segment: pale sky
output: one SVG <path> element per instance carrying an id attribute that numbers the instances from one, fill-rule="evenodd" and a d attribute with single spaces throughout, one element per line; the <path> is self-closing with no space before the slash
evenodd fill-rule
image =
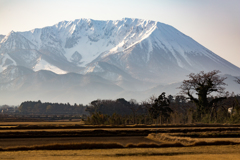
<path id="1" fill-rule="evenodd" d="M 195 40 L 210 50 L 239 67 L 240 67 L 240 0 L 0 0 L 0 34 L 8 34 L 11 30 L 18 31 L 25 31 L 52 25 L 64 20 L 73 20 L 83 18 L 89 18 L 97 20 L 113 20 L 122 19 L 123 17 L 147 19 L 161 22 L 172 26 Z"/>

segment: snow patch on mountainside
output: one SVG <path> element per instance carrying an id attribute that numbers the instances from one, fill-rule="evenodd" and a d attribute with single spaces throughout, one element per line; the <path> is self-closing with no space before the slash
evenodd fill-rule
<path id="1" fill-rule="evenodd" d="M 72 56 L 76 51 L 80 53 L 82 57 L 81 64 L 78 66 L 85 66 L 89 63 L 95 59 L 102 53 L 108 50 L 113 47 L 111 44 L 107 46 L 105 46 L 106 42 L 106 40 L 99 40 L 98 42 L 94 42 L 90 41 L 88 37 L 83 37 L 78 41 L 78 45 L 75 46 L 71 48 L 65 48 L 65 55 L 68 61 L 71 61 Z"/>
<path id="2" fill-rule="evenodd" d="M 17 65 L 15 61 L 7 54 L 1 54 L 0 57 L 0 72 L 1 72 L 7 68 L 8 66 L 13 65 Z"/>
<path id="3" fill-rule="evenodd" d="M 48 70 L 53 72 L 57 74 L 66 74 L 67 72 L 62 70 L 57 67 L 50 64 L 46 61 L 43 59 L 39 58 L 38 61 L 38 63 L 34 66 L 33 70 L 35 71 L 44 70 Z"/>

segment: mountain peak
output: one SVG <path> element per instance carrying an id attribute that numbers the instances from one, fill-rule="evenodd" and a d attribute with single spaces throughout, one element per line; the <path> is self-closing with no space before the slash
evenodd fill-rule
<path id="1" fill-rule="evenodd" d="M 134 78 L 142 80 L 141 71 L 147 72 L 150 76 L 144 79 L 156 82 L 155 77 L 160 77 L 164 74 L 168 77 L 170 76 L 169 72 L 185 74 L 192 72 L 197 72 L 201 70 L 221 69 L 223 73 L 232 73 L 239 72 L 239 68 L 222 59 L 192 39 L 171 26 L 166 24 L 154 21 L 135 18 L 126 18 L 119 20 L 110 20 L 106 21 L 81 18 L 71 21 L 62 21 L 54 25 L 25 32 L 12 32 L 2 40 L 0 51 L 2 55 L 2 62 L 0 65 L 1 68 L 6 62 L 11 60 L 13 64 L 21 65 L 40 70 L 45 69 L 61 73 L 72 72 L 84 73 L 95 72 L 104 72 L 103 66 L 99 66 L 97 62 L 106 62 L 119 68 L 123 72 L 130 74 Z M 18 34 L 21 36 L 13 36 L 11 41 L 8 36 Z M 119 79 L 119 75 L 114 75 L 115 79 Z"/>
<path id="2" fill-rule="evenodd" d="M 0 35 L 0 41 L 1 43 L 5 42 L 8 38 L 15 34 L 17 32 L 14 32 L 13 30 L 6 35 L 7 36 Z"/>

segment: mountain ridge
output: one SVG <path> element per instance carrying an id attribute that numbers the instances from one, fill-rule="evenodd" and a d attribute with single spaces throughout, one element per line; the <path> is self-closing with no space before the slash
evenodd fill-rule
<path id="1" fill-rule="evenodd" d="M 11 32 L 7 35 L 0 36 L 0 92 L 7 92 L 9 87 L 16 91 L 21 95 L 21 90 L 34 93 L 28 85 L 40 91 L 41 87 L 46 89 L 52 87 L 52 91 L 43 90 L 39 95 L 52 92 L 59 95 L 58 88 L 63 88 L 67 91 L 61 90 L 63 100 L 64 94 L 72 92 L 78 95 L 76 88 L 80 89 L 84 89 L 90 94 L 90 90 L 100 94 L 99 91 L 94 90 L 91 85 L 102 90 L 108 97 L 121 96 L 125 94 L 145 92 L 152 93 L 151 88 L 158 86 L 158 88 L 165 89 L 163 85 L 181 82 L 190 73 L 197 73 L 201 71 L 206 71 L 219 70 L 224 74 L 229 74 L 235 76 L 240 76 L 240 68 L 234 65 L 217 55 L 177 29 L 169 25 L 159 22 L 134 18 L 124 18 L 120 20 L 110 20 L 106 21 L 87 19 L 79 19 L 72 21 L 63 21 L 51 26 L 39 28 L 24 32 Z M 72 79 L 81 79 L 79 75 L 88 76 L 89 83 L 79 80 L 82 86 Z M 14 65 L 17 69 L 19 66 L 24 67 L 23 72 L 14 72 Z M 59 81 L 65 79 L 74 84 L 66 83 L 64 88 L 64 84 Z M 46 81 L 44 85 L 44 78 L 41 82 L 38 80 L 45 77 Z M 94 81 L 94 76 L 101 81 Z M 58 78 L 51 79 L 54 74 Z M 103 90 L 111 91 L 112 95 Z M 96 98 L 103 97 L 95 94 Z M 42 71 L 42 70 L 47 70 L 52 72 Z M 46 83 L 53 84 L 50 86 Z M 113 91 L 110 86 L 114 87 Z M 25 73 L 26 70 L 30 71 Z"/>
<path id="2" fill-rule="evenodd" d="M 24 65 L 19 62 L 19 58 L 15 56 L 20 53 L 13 54 L 18 50 L 24 50 L 24 52 L 28 52 L 25 57 L 31 57 L 20 60 L 29 63 L 28 61 L 33 61 L 27 67 L 34 69 L 38 63 L 43 60 L 63 71 L 68 72 L 77 72 L 86 73 L 90 69 L 87 66 L 98 59 L 106 61 L 106 58 L 111 57 L 117 57 L 114 59 L 128 58 L 129 50 L 140 50 L 145 49 L 144 53 L 141 54 L 141 62 L 147 64 L 154 52 L 168 53 L 165 56 L 169 61 L 186 70 L 191 70 L 191 67 L 195 65 L 189 57 L 193 55 L 200 56 L 205 56 L 214 61 L 219 61 L 220 57 L 216 57 L 216 55 L 192 39 L 171 26 L 158 22 L 148 20 L 125 18 L 121 20 L 109 21 L 101 21 L 89 19 L 79 19 L 72 21 L 63 21 L 51 26 L 24 32 L 16 32 L 12 31 L 8 35 L 4 37 L 0 45 L 0 52 L 3 54 L 9 54 L 10 58 L 5 59 L 9 59 L 17 64 Z M 126 71 L 127 69 L 119 65 L 120 69 L 124 69 Z M 39 70 L 45 68 L 37 68 Z M 59 64 L 64 62 L 64 65 Z M 235 67 L 231 66 L 232 70 Z M 57 73 L 60 72 L 52 70 Z"/>

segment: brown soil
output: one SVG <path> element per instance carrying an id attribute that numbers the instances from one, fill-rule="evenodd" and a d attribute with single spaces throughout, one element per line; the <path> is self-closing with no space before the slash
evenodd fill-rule
<path id="1" fill-rule="evenodd" d="M 148 139 L 143 136 L 126 136 L 124 137 L 68 137 L 48 138 L 10 138 L 0 139 L 0 148 L 14 147 L 19 146 L 30 146 L 37 145 L 56 144 L 72 143 L 91 142 L 114 142 L 119 143 L 125 146 L 126 145 L 130 143 L 132 144 L 147 143 L 155 143 L 160 144 L 160 142 L 156 142 L 152 140 Z"/>

